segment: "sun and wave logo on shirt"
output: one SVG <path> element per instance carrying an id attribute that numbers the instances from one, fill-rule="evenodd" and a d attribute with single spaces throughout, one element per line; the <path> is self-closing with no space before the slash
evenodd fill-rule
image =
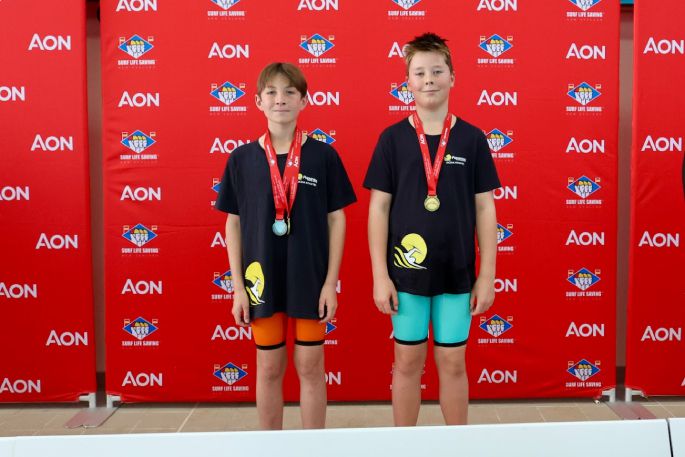
<path id="1" fill-rule="evenodd" d="M 247 268 L 245 272 L 246 290 L 251 304 L 257 306 L 266 302 L 261 298 L 264 291 L 265 282 L 264 275 L 260 262 L 252 262 Z"/>
<path id="2" fill-rule="evenodd" d="M 399 268 L 418 269 L 428 269 L 421 265 L 427 256 L 427 246 L 423 238 L 419 235 L 411 232 L 403 237 L 399 246 L 394 246 L 394 265 Z"/>

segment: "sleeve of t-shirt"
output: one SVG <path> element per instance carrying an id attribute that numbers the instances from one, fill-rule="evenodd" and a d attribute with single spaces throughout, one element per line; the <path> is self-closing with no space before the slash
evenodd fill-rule
<path id="1" fill-rule="evenodd" d="M 343 164 L 339 156 L 335 150 L 332 150 L 327 162 L 327 210 L 329 213 L 345 207 L 357 201 L 353 188 Z"/>
<path id="2" fill-rule="evenodd" d="M 364 181 L 363 186 L 368 189 L 375 189 L 389 193 L 393 193 L 391 166 L 389 158 L 389 152 L 390 148 L 386 132 L 384 132 L 379 138 L 371 159 Z"/>
<path id="3" fill-rule="evenodd" d="M 487 192 L 498 188 L 501 186 L 487 140 L 482 131 L 479 135 L 477 142 L 475 180 L 475 193 Z"/>
<path id="4" fill-rule="evenodd" d="M 236 163 L 235 154 L 232 154 L 227 162 L 222 179 L 218 196 L 216 201 L 215 208 L 224 212 L 237 215 L 239 214 L 236 192 L 237 184 L 235 179 L 237 175 L 235 171 Z"/>

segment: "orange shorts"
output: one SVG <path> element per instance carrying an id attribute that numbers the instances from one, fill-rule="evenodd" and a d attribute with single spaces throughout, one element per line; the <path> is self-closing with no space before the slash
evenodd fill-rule
<path id="1" fill-rule="evenodd" d="M 262 349 L 276 349 L 285 345 L 288 325 L 288 318 L 284 312 L 278 312 L 267 318 L 258 318 L 252 321 L 251 326 L 253 335 L 257 348 Z M 295 330 L 295 344 L 308 346 L 323 345 L 325 338 L 326 324 L 321 324 L 318 320 L 293 318 Z"/>

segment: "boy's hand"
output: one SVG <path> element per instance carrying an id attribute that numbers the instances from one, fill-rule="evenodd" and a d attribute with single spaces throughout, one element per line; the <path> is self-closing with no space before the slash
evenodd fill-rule
<path id="1" fill-rule="evenodd" d="M 321 291 L 319 301 L 319 316 L 321 319 L 318 323 L 326 323 L 332 320 L 337 310 L 337 293 L 335 284 L 324 284 Z"/>
<path id="2" fill-rule="evenodd" d="M 398 310 L 398 298 L 396 289 L 391 279 L 386 276 L 385 278 L 374 281 L 373 296 L 376 307 L 384 314 L 396 315 Z"/>
<path id="3" fill-rule="evenodd" d="M 246 290 L 244 288 L 240 290 L 236 289 L 233 296 L 233 301 L 232 314 L 235 320 L 236 324 L 240 326 L 245 327 L 249 326 L 250 321 L 249 314 L 249 301 Z"/>
<path id="4" fill-rule="evenodd" d="M 479 276 L 474 285 L 470 299 L 470 305 L 471 315 L 475 316 L 476 315 L 485 313 L 490 308 L 494 301 L 495 295 L 494 284 L 494 280 L 488 280 Z"/>

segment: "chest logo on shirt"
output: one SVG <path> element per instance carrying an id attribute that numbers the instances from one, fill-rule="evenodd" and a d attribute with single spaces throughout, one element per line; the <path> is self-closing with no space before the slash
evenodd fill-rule
<path id="1" fill-rule="evenodd" d="M 247 268 L 245 272 L 246 290 L 251 304 L 255 306 L 266 302 L 261 297 L 264 291 L 265 281 L 263 272 L 260 262 L 252 262 Z"/>
<path id="2" fill-rule="evenodd" d="M 301 173 L 299 173 L 298 178 L 298 184 L 308 185 L 313 187 L 317 187 L 319 181 L 315 178 L 307 176 Z"/>
<path id="3" fill-rule="evenodd" d="M 466 164 L 466 160 L 468 160 L 464 157 L 461 157 L 449 154 L 445 154 L 444 159 L 445 165 L 459 165 L 463 166 Z"/>
<path id="4" fill-rule="evenodd" d="M 421 265 L 427 256 L 427 246 L 424 240 L 420 235 L 413 233 L 405 235 L 401 241 L 401 246 L 394 246 L 394 265 L 399 268 L 418 269 L 428 269 Z"/>

